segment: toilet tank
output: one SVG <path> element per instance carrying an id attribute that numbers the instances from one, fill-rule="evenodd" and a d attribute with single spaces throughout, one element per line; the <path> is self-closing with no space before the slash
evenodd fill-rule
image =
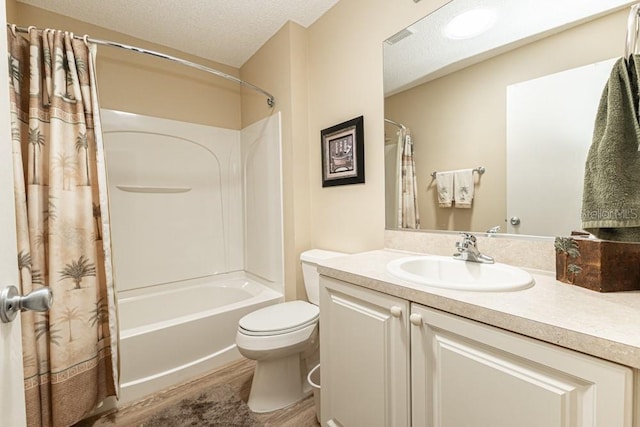
<path id="1" fill-rule="evenodd" d="M 301 253 L 300 258 L 302 265 L 303 277 L 305 288 L 307 293 L 308 301 L 316 305 L 319 305 L 319 274 L 317 271 L 317 265 L 319 261 L 346 255 L 343 253 L 318 249 L 313 249 Z"/>

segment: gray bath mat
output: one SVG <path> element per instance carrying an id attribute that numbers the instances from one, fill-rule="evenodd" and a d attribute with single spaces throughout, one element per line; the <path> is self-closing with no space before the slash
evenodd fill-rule
<path id="1" fill-rule="evenodd" d="M 158 412 L 143 422 L 140 426 L 151 427 L 161 426 L 166 427 L 206 426 L 227 427 L 246 427 L 262 426 L 251 412 L 245 402 L 228 386 L 223 384 L 195 393 L 192 397 L 184 399 L 173 405 Z"/>

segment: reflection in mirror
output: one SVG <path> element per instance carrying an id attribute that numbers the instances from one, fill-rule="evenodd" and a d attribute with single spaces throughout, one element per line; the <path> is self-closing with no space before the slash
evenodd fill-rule
<path id="1" fill-rule="evenodd" d="M 402 155 L 403 133 L 410 132 L 415 168 L 415 203 L 421 229 L 485 232 L 497 226 L 505 233 L 547 236 L 565 235 L 579 229 L 584 165 L 600 97 L 614 60 L 623 54 L 629 1 L 536 0 L 518 1 L 492 0 L 454 0 L 384 42 L 385 121 L 386 228 L 411 228 L 401 223 L 407 199 L 408 178 L 402 179 L 411 158 Z M 440 206 L 434 171 L 455 171 L 480 166 L 487 168 L 485 175 L 473 174 L 473 199 L 470 208 Z M 452 19 L 472 9 L 492 11 L 480 29 L 462 35 L 458 29 L 443 30 Z M 408 131 L 402 132 L 397 124 L 405 126 Z"/>

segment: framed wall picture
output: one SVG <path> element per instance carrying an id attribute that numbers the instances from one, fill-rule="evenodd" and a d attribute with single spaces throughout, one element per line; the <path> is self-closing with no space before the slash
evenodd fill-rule
<path id="1" fill-rule="evenodd" d="M 364 149 L 363 116 L 361 116 L 320 131 L 321 133 L 322 167 L 322 186 L 325 187 L 350 184 L 365 183 L 364 160 Z"/>

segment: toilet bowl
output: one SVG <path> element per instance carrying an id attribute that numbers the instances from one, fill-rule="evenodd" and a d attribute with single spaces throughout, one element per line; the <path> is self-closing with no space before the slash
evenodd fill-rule
<path id="1" fill-rule="evenodd" d="M 309 395 L 312 391 L 306 381 L 307 372 L 317 363 L 319 356 L 319 335 L 318 331 L 319 313 L 319 275 L 316 268 L 319 261 L 343 255 L 336 252 L 315 249 L 301 253 L 305 287 L 310 302 L 297 300 L 282 303 L 263 308 L 244 316 L 239 322 L 236 338 L 236 344 L 240 353 L 247 358 L 257 360 L 248 403 L 249 408 L 254 412 L 269 412 L 289 406 Z"/>

